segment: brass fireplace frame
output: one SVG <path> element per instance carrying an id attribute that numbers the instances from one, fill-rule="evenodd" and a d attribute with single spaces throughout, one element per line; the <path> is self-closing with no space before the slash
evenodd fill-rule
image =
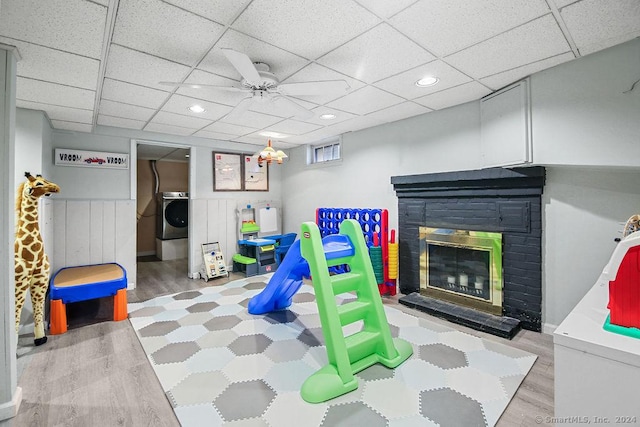
<path id="1" fill-rule="evenodd" d="M 420 293 L 427 296 L 497 315 L 502 315 L 503 293 L 502 246 L 502 233 L 464 230 L 457 230 L 427 227 L 419 227 L 420 247 Z M 489 300 L 471 295 L 464 294 L 439 287 L 429 285 L 429 276 L 428 271 L 429 261 L 428 248 L 429 244 L 489 252 L 489 273 L 488 284 L 490 296 Z"/>

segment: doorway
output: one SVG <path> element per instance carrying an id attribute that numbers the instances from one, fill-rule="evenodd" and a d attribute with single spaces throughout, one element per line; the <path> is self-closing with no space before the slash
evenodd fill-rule
<path id="1" fill-rule="evenodd" d="M 164 293 L 163 286 L 157 278 L 160 271 L 162 276 L 170 275 L 174 277 L 187 279 L 189 264 L 188 260 L 189 244 L 188 234 L 189 226 L 189 181 L 190 149 L 184 147 L 139 143 L 136 148 L 136 245 L 137 275 L 136 286 L 138 295 L 147 294 L 151 297 Z"/>

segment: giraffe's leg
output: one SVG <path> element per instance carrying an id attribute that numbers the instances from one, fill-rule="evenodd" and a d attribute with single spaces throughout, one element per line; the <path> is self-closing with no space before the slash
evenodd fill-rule
<path id="1" fill-rule="evenodd" d="M 42 265 L 39 269 L 34 270 L 30 287 L 31 299 L 34 311 L 34 334 L 35 338 L 34 342 L 36 346 L 46 343 L 47 339 L 44 329 L 44 307 L 47 289 L 48 289 L 48 264 L 45 259 L 45 265 Z"/>
<path id="2" fill-rule="evenodd" d="M 18 334 L 20 322 L 21 312 L 25 302 L 27 291 L 29 287 L 29 275 L 26 266 L 22 263 L 16 260 L 15 265 L 15 322 L 16 334 Z"/>

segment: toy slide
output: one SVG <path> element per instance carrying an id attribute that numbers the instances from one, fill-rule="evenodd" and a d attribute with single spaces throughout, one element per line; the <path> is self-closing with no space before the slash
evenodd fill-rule
<path id="1" fill-rule="evenodd" d="M 252 298 L 249 303 L 248 308 L 249 313 L 254 315 L 263 314 L 290 306 L 292 302 L 292 298 L 302 285 L 302 278 L 310 276 L 309 265 L 301 254 L 300 245 L 300 240 L 296 240 L 291 246 L 282 262 L 263 291 Z M 354 249 L 348 239 L 341 235 L 330 235 L 322 238 L 322 248 L 326 258 L 330 259 L 353 255 Z"/>
<path id="2" fill-rule="evenodd" d="M 254 296 L 250 301 L 248 307 L 249 313 L 256 315 L 270 312 L 276 310 L 285 308 L 291 305 L 293 296 L 299 289 L 303 283 L 302 279 L 309 276 L 309 268 L 307 263 L 301 255 L 300 248 L 300 240 L 293 243 L 282 262 L 262 292 Z"/>

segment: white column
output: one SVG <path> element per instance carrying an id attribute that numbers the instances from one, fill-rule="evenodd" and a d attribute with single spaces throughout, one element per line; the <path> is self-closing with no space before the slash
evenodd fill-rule
<path id="1" fill-rule="evenodd" d="M 17 385 L 16 360 L 16 351 L 17 339 L 15 330 L 14 309 L 14 265 L 15 201 L 15 179 L 14 174 L 15 152 L 16 85 L 16 64 L 19 58 L 18 50 L 11 46 L 0 44 L 0 341 L 0 421 L 17 415 L 22 396 L 21 390 Z"/>

